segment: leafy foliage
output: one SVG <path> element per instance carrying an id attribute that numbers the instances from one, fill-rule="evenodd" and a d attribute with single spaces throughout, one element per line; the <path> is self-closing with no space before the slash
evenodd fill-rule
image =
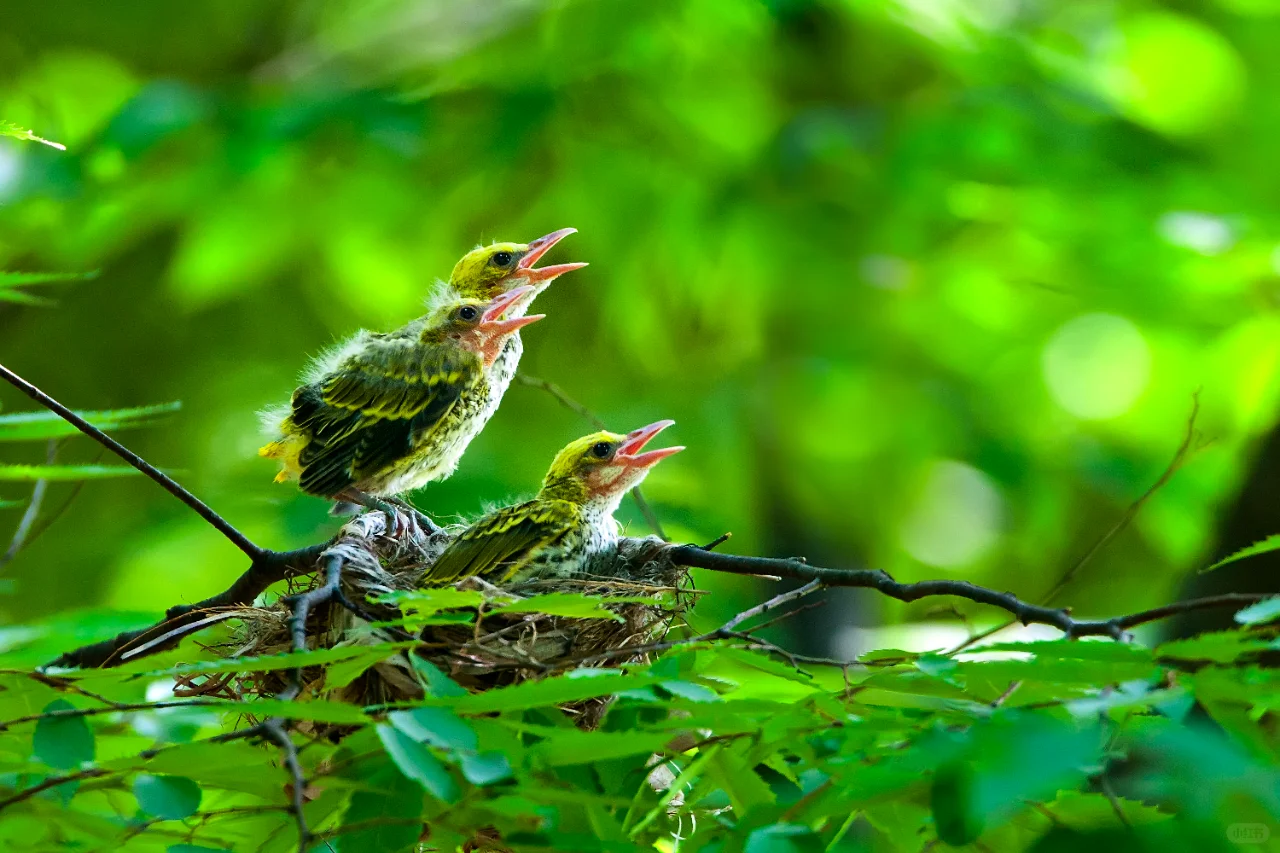
<path id="1" fill-rule="evenodd" d="M 1280 534 L 1276 534 L 1237 551 L 1209 566 L 1204 571 L 1208 572 L 1247 558 L 1258 556 L 1280 550 Z"/>
<path id="2" fill-rule="evenodd" d="M 426 285 L 477 239 L 530 237 L 569 223 L 580 227 L 584 277 L 543 297 L 556 333 L 528 336 L 526 365 L 561 382 L 612 424 L 674 414 L 691 453 L 647 484 L 673 537 L 702 542 L 732 526 L 744 551 L 839 555 L 914 579 L 949 569 L 1001 589 L 1040 590 L 1162 470 L 1195 387 L 1204 385 L 1202 430 L 1215 440 L 1071 586 L 1071 604 L 1108 613 L 1169 601 L 1184 572 L 1215 548 L 1216 524 L 1280 407 L 1275 132 L 1280 117 L 1273 0 L 1123 4 L 776 0 L 764 3 L 549 0 L 490 4 L 352 2 L 195 4 L 124 17 L 112 4 L 14 4 L 5 19 L 3 122 L 0 152 L 0 266 L 103 270 L 102 287 L 82 288 L 57 316 L 37 310 L 45 273 L 0 273 L 4 361 L 24 360 L 78 404 L 105 407 L 181 394 L 197 418 L 146 441 L 279 547 L 317 541 L 331 525 L 320 502 L 273 490 L 253 455 L 257 409 L 287 399 L 301 358 L 359 327 L 385 329 L 418 313 Z M 175 708 L 142 708 L 172 688 L 240 673 L 323 667 L 330 687 L 346 686 L 406 648 L 375 642 L 227 665 L 195 649 L 59 682 L 29 669 L 68 647 L 148 624 L 159 610 L 222 585 L 232 568 L 168 497 L 125 482 L 101 484 L 115 499 L 11 565 L 0 609 L 0 849 L 288 852 L 296 843 L 290 784 L 275 745 L 213 740 L 262 715 L 296 722 L 316 851 L 405 851 L 419 842 L 451 850 L 490 830 L 516 850 L 901 851 L 1231 851 L 1279 829 L 1275 604 L 1242 610 L 1232 629 L 1153 645 L 1014 641 L 962 656 L 930 652 L 955 625 L 923 604 L 875 613 L 834 600 L 820 617 L 781 625 L 829 654 L 852 643 L 872 649 L 846 671 L 722 643 L 669 654 L 648 665 L 582 670 L 475 695 L 415 657 L 427 698 L 397 707 L 196 697 Z M 461 513 L 536 485 L 550 451 L 583 426 L 553 401 L 515 389 L 456 477 L 430 490 L 431 512 Z M 469 619 L 479 597 L 432 591 L 400 597 L 407 627 Z M 113 465 L 42 466 L 14 455 L 0 477 L 26 481 L 133 473 Z M 696 616 L 713 624 L 759 590 L 699 577 L 709 591 Z M 63 424 L 23 413 L 0 420 L 0 439 L 59 438 Z M 598 730 L 575 727 L 575 702 L 614 697 Z M 541 606 L 608 619 L 596 605 L 562 601 Z M 311 723 L 346 727 L 339 742 L 308 738 Z M 152 420 L 118 413 L 97 413 L 111 430 Z M 1275 536 L 1217 565 L 1276 551 Z"/>
<path id="3" fill-rule="evenodd" d="M 1263 711 L 1280 703 L 1280 675 L 1232 660 L 1183 671 L 1167 652 L 1111 641 L 1003 643 L 994 651 L 855 665 L 844 676 L 826 667 L 806 673 L 729 645 L 683 650 L 623 671 L 579 670 L 473 696 L 436 670 L 424 699 L 392 709 L 356 709 L 340 742 L 317 741 L 302 753 L 308 781 L 307 816 L 312 829 L 338 850 L 407 852 L 423 834 L 438 849 L 485 837 L 522 849 L 637 851 L 678 843 L 682 851 L 915 850 L 934 839 L 965 849 L 1040 850 L 1064 837 L 1079 845 L 1129 825 L 1137 842 L 1173 823 L 1198 840 L 1227 823 L 1280 820 L 1280 775 L 1267 756 L 1280 747 Z M 239 703 L 61 716 L 72 708 L 103 709 L 103 700 L 127 701 L 158 676 L 109 670 L 92 673 L 93 696 L 64 692 L 16 673 L 0 677 L 0 712 L 6 720 L 44 711 L 39 722 L 13 724 L 0 744 L 1 784 L 17 792 L 67 772 L 101 771 L 91 785 L 67 781 L 0 810 L 0 833 L 14 850 L 55 850 L 61 843 L 161 850 L 172 836 L 165 827 L 183 827 L 185 844 L 214 849 L 289 850 L 296 831 L 288 811 L 287 776 L 270 765 L 273 747 L 211 741 L 227 722 L 292 707 L 294 720 L 331 721 L 330 704 L 320 701 Z M 598 730 L 582 731 L 562 709 L 566 702 L 614 696 Z M 1187 713 L 1192 700 L 1202 703 L 1224 729 L 1207 731 Z M 24 834 L 16 829 L 57 814 L 64 832 Z M 1259 636 L 1241 628 L 1218 641 L 1251 647 Z M 382 657 L 404 651 L 390 642 L 368 650 Z"/>

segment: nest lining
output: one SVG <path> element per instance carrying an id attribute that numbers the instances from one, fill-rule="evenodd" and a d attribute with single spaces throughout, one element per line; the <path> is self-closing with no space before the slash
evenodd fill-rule
<path id="1" fill-rule="evenodd" d="M 345 686 L 328 685 L 323 667 L 303 669 L 303 694 L 371 706 L 421 698 L 425 694 L 408 656 L 416 653 L 471 691 L 481 691 L 580 666 L 615 667 L 647 659 L 643 651 L 627 655 L 624 650 L 660 641 L 681 616 L 692 598 L 685 568 L 674 566 L 664 555 L 665 543 L 655 538 L 622 538 L 614 550 L 599 557 L 585 576 L 563 579 L 543 579 L 499 589 L 476 579 L 460 581 L 454 586 L 480 590 L 486 600 L 471 623 L 429 624 L 415 634 L 421 645 L 376 664 Z M 387 537 L 385 515 L 375 511 L 360 515 L 344 526 L 334 545 L 324 552 L 318 566 L 334 555 L 343 558 L 341 591 L 378 621 L 390 622 L 404 617 L 396 607 L 375 600 L 388 593 L 420 589 L 433 561 L 465 526 L 458 525 L 427 536 Z M 229 657 L 269 655 L 291 650 L 291 608 L 281 601 L 268 606 L 243 609 L 239 615 L 240 626 L 230 642 L 219 647 Z M 392 638 L 388 632 L 363 620 L 335 601 L 314 609 L 305 624 L 308 649 L 375 643 Z M 604 605 L 619 619 L 566 617 L 535 613 L 485 613 L 488 606 L 547 592 L 575 592 L 607 600 L 614 597 L 645 598 Z M 287 672 L 265 672 L 223 680 L 223 688 L 235 680 L 239 696 L 275 696 L 287 685 Z M 590 700 L 564 707 L 582 727 L 595 727 L 606 705 L 605 700 Z M 295 578 L 290 593 L 304 593 L 323 584 L 322 571 Z"/>

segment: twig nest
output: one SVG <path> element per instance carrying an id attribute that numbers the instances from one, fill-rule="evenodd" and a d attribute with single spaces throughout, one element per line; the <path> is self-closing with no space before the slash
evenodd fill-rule
<path id="1" fill-rule="evenodd" d="M 361 612 L 359 616 L 336 600 L 313 609 L 304 628 L 308 649 L 372 644 L 405 639 L 407 631 L 420 645 L 382 660 L 345 686 L 327 683 L 323 667 L 306 668 L 303 673 L 303 693 L 368 706 L 421 698 L 425 694 L 410 655 L 426 659 L 471 691 L 481 691 L 581 666 L 615 666 L 646 659 L 644 646 L 661 640 L 691 600 L 686 569 L 673 565 L 665 555 L 666 544 L 657 538 L 622 538 L 612 553 L 602 555 L 584 576 L 566 579 L 543 579 L 499 589 L 476 578 L 459 581 L 452 589 L 467 591 L 467 606 L 415 620 L 415 600 L 433 563 L 463 525 L 429 535 L 389 537 L 382 512 L 366 512 L 349 522 L 302 583 L 295 583 L 290 593 L 302 594 L 323 584 L 323 567 L 333 556 L 342 559 L 340 591 Z M 244 610 L 237 634 L 226 649 L 230 657 L 277 654 L 293 648 L 291 633 L 292 607 L 283 599 L 269 606 Z M 538 613 L 537 596 L 549 593 L 573 593 L 600 599 L 598 618 Z M 243 693 L 270 696 L 285 688 L 287 673 L 270 671 L 241 679 Z M 587 728 L 597 723 L 604 704 L 596 700 L 566 708 Z"/>

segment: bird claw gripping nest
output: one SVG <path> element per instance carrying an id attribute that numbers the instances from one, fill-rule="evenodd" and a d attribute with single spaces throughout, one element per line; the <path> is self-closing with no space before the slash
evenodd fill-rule
<path id="1" fill-rule="evenodd" d="M 646 658 L 642 649 L 631 655 L 625 650 L 658 641 L 681 615 L 691 597 L 685 569 L 673 565 L 664 555 L 665 543 L 655 538 L 621 538 L 616 549 L 596 562 L 586 576 L 564 579 L 544 579 L 502 589 L 475 578 L 459 581 L 454 587 L 479 591 L 482 598 L 473 621 L 423 626 L 411 635 L 420 645 L 382 660 L 348 684 L 336 687 L 325 683 L 325 671 L 318 667 L 303 669 L 302 693 L 366 706 L 421 698 L 424 691 L 408 655 L 420 655 L 471 691 L 480 691 L 585 665 L 614 667 Z M 418 590 L 434 561 L 463 526 L 445 528 L 430 534 L 389 536 L 385 514 L 371 510 L 351 520 L 321 557 L 317 567 L 336 557 L 343 562 L 338 593 L 327 603 L 312 609 L 305 624 L 306 646 L 315 649 L 407 639 L 403 629 L 380 624 L 401 622 L 405 614 L 393 604 L 395 594 Z M 269 606 L 242 610 L 238 633 L 222 648 L 232 657 L 274 654 L 292 649 L 290 598 L 284 598 Z M 615 618 L 572 618 L 532 612 L 487 612 L 521 598 L 551 592 L 571 592 L 600 598 Z M 245 693 L 272 696 L 285 689 L 287 674 L 267 671 L 242 682 Z M 587 727 L 597 723 L 604 704 L 596 701 L 565 708 Z M 290 590 L 294 596 L 320 588 L 324 581 L 320 571 L 306 576 Z M 609 598 L 623 598 L 618 604 L 607 604 Z"/>

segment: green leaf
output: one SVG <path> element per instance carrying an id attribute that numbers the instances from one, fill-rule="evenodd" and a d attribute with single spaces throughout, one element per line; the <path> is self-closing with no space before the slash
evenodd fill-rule
<path id="1" fill-rule="evenodd" d="M 0 287 L 0 302 L 7 302 L 15 304 L 43 307 L 50 306 L 56 304 L 53 300 L 27 293 L 21 290 L 14 288 L 6 288 Z"/>
<path id="2" fill-rule="evenodd" d="M 81 680 L 118 678 L 123 675 L 154 677 L 169 677 L 180 675 L 253 672 L 264 672 L 327 664 L 361 658 L 366 658 L 376 662 L 416 644 L 412 642 L 389 642 L 370 645 L 358 645 L 257 656 L 191 663 L 164 669 L 155 669 L 149 661 L 142 660 L 111 669 L 78 671 L 76 675 Z"/>
<path id="3" fill-rule="evenodd" d="M 66 770 L 78 768 L 84 763 L 93 761 L 95 754 L 95 740 L 93 732 L 84 717 L 41 718 L 37 723 L 33 737 L 34 755 L 46 764 L 57 769 Z M 43 709 L 43 713 L 74 709 L 73 705 L 61 698 L 50 703 Z"/>
<path id="4" fill-rule="evenodd" d="M 1060 791 L 1054 800 L 1045 804 L 1046 808 L 1065 826 L 1081 831 L 1115 826 L 1117 819 L 1115 811 L 1118 806 L 1130 825 L 1136 826 L 1172 820 L 1173 815 L 1162 811 L 1156 806 L 1118 797 L 1112 799 L 1101 793 L 1086 793 L 1075 791 Z"/>
<path id="5" fill-rule="evenodd" d="M 539 681 L 529 681 L 476 694 L 462 695 L 448 701 L 447 705 L 456 711 L 471 714 L 548 707 L 616 693 L 625 690 L 655 683 L 656 679 L 648 673 L 620 673 L 616 670 L 607 670 L 583 668 Z"/>
<path id="6" fill-rule="evenodd" d="M 214 848 L 196 845 L 182 844 L 177 844 L 166 847 L 166 853 L 228 853 L 224 848 Z"/>
<path id="7" fill-rule="evenodd" d="M 440 611 L 478 606 L 484 603 L 485 597 L 479 590 L 462 590 L 451 587 L 434 588 L 392 592 L 376 597 L 376 601 L 396 606 L 402 611 L 424 617 L 430 616 Z"/>
<path id="8" fill-rule="evenodd" d="M 1245 608 L 1235 614 L 1234 618 L 1237 623 L 1244 625 L 1253 625 L 1264 624 L 1280 618 L 1280 595 L 1256 603 Z"/>
<path id="9" fill-rule="evenodd" d="M 1245 655 L 1265 651 L 1268 647 L 1268 643 L 1242 631 L 1229 631 L 1211 632 L 1188 638 L 1166 642 L 1157 647 L 1156 652 L 1162 658 L 1169 659 L 1205 661 L 1220 664 L 1232 663 Z"/>
<path id="10" fill-rule="evenodd" d="M 661 750 L 672 737 L 671 732 L 645 732 L 631 731 L 619 732 L 583 731 L 576 729 L 567 729 L 547 733 L 544 739 L 529 749 L 528 754 L 531 760 L 544 766 L 553 767 L 600 762 L 636 755 L 649 755 Z"/>
<path id="11" fill-rule="evenodd" d="M 478 737 L 471 725 L 465 720 L 446 708 L 422 707 L 406 711 L 396 711 L 388 715 L 389 722 L 402 733 L 417 741 L 441 748 L 459 750 L 475 750 L 478 745 Z"/>
<path id="12" fill-rule="evenodd" d="M 610 619 L 620 622 L 624 621 L 623 617 L 607 609 L 606 604 L 637 603 L 652 603 L 653 599 L 637 596 L 623 596 L 604 598 L 576 593 L 560 592 L 534 596 L 492 608 L 491 613 L 538 613 L 573 618 L 596 619 Z"/>
<path id="13" fill-rule="evenodd" d="M 410 660 L 413 668 L 423 681 L 426 695 L 433 698 L 442 698 L 464 697 L 469 695 L 467 690 L 450 678 L 434 664 L 424 658 L 415 654 L 410 654 Z"/>
<path id="14" fill-rule="evenodd" d="M 486 786 L 512 778 L 514 773 L 508 759 L 503 753 L 496 751 L 490 751 L 477 754 L 467 753 L 462 755 L 459 765 L 464 777 L 475 786 Z"/>
<path id="15" fill-rule="evenodd" d="M 139 475 L 139 471 L 131 466 L 91 465 L 64 466 L 59 465 L 0 465 L 0 481 L 9 481 L 32 482 L 37 480 L 58 481 L 74 481 Z"/>
<path id="16" fill-rule="evenodd" d="M 1280 534 L 1272 534 L 1266 538 L 1242 549 L 1200 571 L 1201 574 L 1209 572 L 1235 562 L 1251 557 L 1280 550 Z"/>
<path id="17" fill-rule="evenodd" d="M 751 831 L 745 842 L 744 853 L 816 853 L 824 848 L 820 838 L 810 827 L 798 824 L 781 823 Z"/>
<path id="18" fill-rule="evenodd" d="M 199 808 L 202 797 L 202 790 L 196 782 L 187 777 L 144 774 L 139 774 L 134 781 L 133 791 L 143 812 L 154 817 L 169 820 L 178 820 L 194 814 Z"/>
<path id="19" fill-rule="evenodd" d="M 24 501 L 13 501 L 0 499 L 0 509 L 9 509 L 24 506 L 26 502 Z"/>
<path id="20" fill-rule="evenodd" d="M 354 792 L 342 820 L 342 828 L 361 827 L 352 831 L 344 832 L 339 843 L 340 851 L 384 851 L 394 853 L 410 849 L 418 840 L 423 828 L 421 817 L 423 798 L 422 788 L 400 773 L 389 763 L 376 770 L 363 780 L 372 790 L 361 789 Z"/>
<path id="21" fill-rule="evenodd" d="M 419 783 L 437 799 L 447 803 L 456 803 L 462 793 L 446 766 L 424 746 L 388 724 L 379 724 L 376 728 L 379 739 L 399 770 L 407 777 Z"/>
<path id="22" fill-rule="evenodd" d="M 0 119 L 0 137 L 8 137 L 24 141 L 36 142 L 56 149 L 66 151 L 66 145 L 35 135 L 32 130 L 23 128 L 12 122 Z"/>
<path id="23" fill-rule="evenodd" d="M 21 441 L 54 438 L 80 434 L 75 427 L 52 412 L 38 411 L 0 415 L 0 441 Z M 81 411 L 77 413 L 95 427 L 107 431 L 113 431 L 145 427 L 168 415 L 181 411 L 180 401 L 148 406 L 102 411 Z"/>
<path id="24" fill-rule="evenodd" d="M 660 682 L 659 686 L 668 693 L 676 697 L 696 702 L 714 702 L 722 700 L 720 695 L 703 685 L 691 682 L 678 680 Z"/>

